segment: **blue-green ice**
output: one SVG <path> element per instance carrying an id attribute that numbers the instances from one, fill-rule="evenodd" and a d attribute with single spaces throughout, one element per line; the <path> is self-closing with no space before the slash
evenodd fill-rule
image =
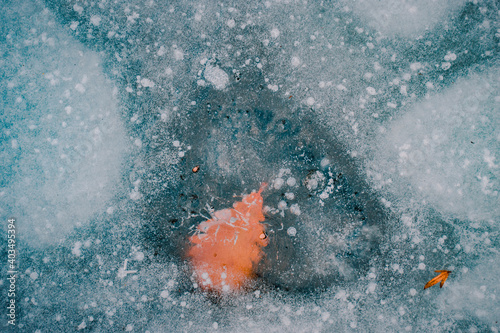
<path id="1" fill-rule="evenodd" d="M 9 324 L 5 306 L 1 316 L 0 331 L 41 332 L 494 332 L 500 331 L 500 5 L 496 0 L 274 1 L 3 0 L 0 6 L 0 200 L 2 266 L 0 284 L 1 300 L 9 302 L 7 219 L 15 217 L 18 272 L 16 288 L 16 325 Z M 194 227 L 226 207 L 267 182 L 263 196 L 269 245 L 245 293 L 214 296 L 199 291 L 185 254 Z M 434 270 L 452 270 L 443 288 L 435 286 L 424 291 L 423 285 L 435 276 Z"/>

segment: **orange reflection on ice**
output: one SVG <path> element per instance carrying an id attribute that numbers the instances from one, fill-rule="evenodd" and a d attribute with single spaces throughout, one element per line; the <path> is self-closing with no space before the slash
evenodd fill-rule
<path id="1" fill-rule="evenodd" d="M 259 190 L 243 197 L 242 201 L 234 203 L 232 209 L 225 209 L 217 211 L 213 214 L 212 219 L 200 223 L 195 234 L 189 238 L 192 245 L 187 253 L 198 281 L 198 284 L 202 290 L 218 292 L 236 290 L 244 286 L 247 281 L 254 276 L 254 268 L 262 258 L 263 254 L 262 248 L 268 244 L 264 226 L 261 222 L 265 220 L 262 211 L 263 200 L 261 194 L 265 183 Z"/>

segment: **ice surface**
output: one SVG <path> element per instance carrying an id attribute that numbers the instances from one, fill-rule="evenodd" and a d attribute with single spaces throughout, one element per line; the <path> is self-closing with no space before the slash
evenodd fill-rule
<path id="1" fill-rule="evenodd" d="M 393 120 L 390 127 L 383 135 L 385 143 L 380 144 L 379 157 L 374 160 L 373 165 L 380 172 L 374 171 L 373 175 L 380 187 L 392 188 L 398 197 L 401 193 L 406 193 L 404 198 L 399 197 L 396 201 L 407 201 L 428 202 L 445 215 L 463 220 L 494 223 L 500 218 L 500 198 L 498 190 L 500 186 L 500 167 L 498 163 L 500 142 L 500 106 L 499 99 L 500 85 L 498 68 L 494 67 L 479 75 L 458 79 L 453 86 L 409 108 L 408 112 L 398 119 Z"/>
<path id="2" fill-rule="evenodd" d="M 458 14 L 466 2 L 465 0 L 447 0 L 443 1 L 431 0 L 399 0 L 377 1 L 362 0 L 353 2 L 345 1 L 346 9 L 350 7 L 369 25 L 385 35 L 392 36 L 415 37 L 443 22 L 446 22 L 454 16 Z"/>
<path id="3" fill-rule="evenodd" d="M 41 245 L 58 242 L 76 226 L 86 224 L 93 214 L 102 213 L 118 188 L 120 181 L 123 155 L 128 143 L 121 117 L 118 113 L 117 90 L 102 72 L 101 57 L 95 52 L 85 49 L 56 23 L 54 15 L 39 5 L 32 9 L 26 4 L 17 15 L 17 5 L 6 6 L 7 13 L 3 26 L 2 88 L 3 92 L 2 107 L 2 198 L 7 207 L 2 207 L 2 216 L 15 216 L 22 220 L 19 237 L 33 245 Z M 15 15 L 30 16 L 31 20 L 21 18 Z"/>
<path id="4" fill-rule="evenodd" d="M 16 217 L 19 230 L 18 330 L 22 331 L 279 332 L 498 331 L 500 309 L 498 287 L 500 135 L 499 10 L 497 1 L 342 1 L 322 2 L 284 1 L 247 2 L 181 1 L 173 3 L 141 1 L 22 0 L 2 2 L 1 23 L 2 118 L 0 205 L 1 218 Z M 220 298 L 200 291 L 185 255 L 194 227 L 264 184 L 268 183 L 263 195 L 269 243 L 247 291 Z M 443 288 L 422 289 L 439 268 L 453 271 Z"/>

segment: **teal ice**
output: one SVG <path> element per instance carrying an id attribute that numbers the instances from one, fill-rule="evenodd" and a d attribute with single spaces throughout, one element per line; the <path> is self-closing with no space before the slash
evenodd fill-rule
<path id="1" fill-rule="evenodd" d="M 500 328 L 500 236 L 500 6 L 495 0 L 273 1 L 4 0 L 0 5 L 0 84 L 2 95 L 0 107 L 0 215 L 3 222 L 15 217 L 19 268 L 16 328 L 2 320 L 1 328 L 29 332 L 216 332 L 498 332 Z M 184 255 L 193 227 L 266 182 L 269 186 L 263 193 L 269 245 L 247 292 L 215 298 L 198 289 Z M 435 286 L 424 291 L 423 285 L 435 276 L 434 270 L 452 270 L 443 288 Z M 0 235 L 1 252 L 7 261 L 7 228 Z M 7 266 L 2 266 L 1 291 L 7 287 Z"/>

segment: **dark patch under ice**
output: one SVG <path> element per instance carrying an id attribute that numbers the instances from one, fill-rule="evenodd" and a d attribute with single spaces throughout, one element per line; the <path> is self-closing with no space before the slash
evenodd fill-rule
<path id="1" fill-rule="evenodd" d="M 244 70 L 239 73 L 238 84 L 222 91 L 207 87 L 194 87 L 192 98 L 195 104 L 169 123 L 161 123 L 153 131 L 155 139 L 149 145 L 147 163 L 150 167 L 141 192 L 145 194 L 145 219 L 151 222 L 145 225 L 145 237 L 153 248 L 169 256 L 182 254 L 188 244 L 187 236 L 193 227 L 210 216 L 211 210 L 227 209 L 242 194 L 258 188 L 262 182 L 269 185 L 263 194 L 264 205 L 269 207 L 265 223 L 269 225 L 270 245 L 264 249 L 267 255 L 258 272 L 266 283 L 288 290 L 305 290 L 324 289 L 335 282 L 354 279 L 368 269 L 370 259 L 377 254 L 379 237 L 385 228 L 387 218 L 380 203 L 374 199 L 368 184 L 360 178 L 355 163 L 346 153 L 341 143 L 326 135 L 326 130 L 311 117 L 309 109 L 298 106 L 289 99 L 278 98 L 264 87 L 262 76 L 254 70 Z M 165 151 L 181 152 L 182 157 L 173 174 L 162 163 Z M 170 187 L 160 186 L 173 177 L 177 183 Z M 293 238 L 286 232 L 293 226 L 297 233 Z M 168 133 L 176 139 L 167 141 L 162 133 Z M 196 165 L 200 168 L 195 174 L 191 171 Z"/>

